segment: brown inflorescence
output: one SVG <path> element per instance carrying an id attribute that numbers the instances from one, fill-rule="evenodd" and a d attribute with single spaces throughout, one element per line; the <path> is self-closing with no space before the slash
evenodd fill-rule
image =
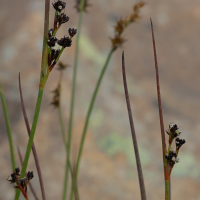
<path id="1" fill-rule="evenodd" d="M 165 156 L 165 157 L 167 160 L 170 167 L 170 171 L 169 173 L 170 175 L 173 168 L 174 164 L 178 163 L 179 162 L 178 155 L 180 147 L 186 142 L 184 139 L 181 139 L 178 137 L 181 133 L 180 128 L 176 125 L 178 124 L 176 124 L 172 122 L 172 123 L 169 124 L 169 128 L 166 132 L 169 136 L 169 148 L 168 152 Z M 170 150 L 173 141 L 174 139 L 175 138 L 176 138 L 175 142 L 176 146 L 176 151 L 175 151 L 171 149 Z"/>
<path id="2" fill-rule="evenodd" d="M 27 192 L 27 186 L 30 180 L 34 177 L 33 172 L 34 171 L 28 171 L 27 175 L 25 176 L 27 177 L 21 178 L 20 177 L 20 169 L 18 168 L 16 168 L 13 172 L 8 178 L 7 180 L 11 183 L 16 185 L 13 187 L 17 189 L 23 188 L 24 191 Z"/>
<path id="3" fill-rule="evenodd" d="M 112 46 L 113 49 L 117 49 L 120 46 L 125 42 L 125 39 L 121 37 L 122 32 L 124 31 L 127 26 L 131 23 L 136 22 L 141 18 L 139 14 L 140 10 L 140 8 L 144 6 L 146 4 L 143 2 L 142 2 L 135 4 L 135 6 L 133 8 L 133 13 L 127 16 L 123 19 L 119 19 L 114 27 L 115 31 L 115 36 L 112 38 L 110 38 Z"/>

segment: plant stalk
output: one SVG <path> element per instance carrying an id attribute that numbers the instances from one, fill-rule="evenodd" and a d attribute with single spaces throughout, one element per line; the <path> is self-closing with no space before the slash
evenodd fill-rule
<path id="1" fill-rule="evenodd" d="M 170 194 L 169 179 L 169 173 L 167 159 L 166 161 L 165 156 L 167 152 L 165 138 L 164 123 L 162 110 L 161 97 L 160 90 L 159 75 L 157 59 L 156 48 L 154 35 L 153 26 L 151 18 L 150 19 L 151 23 L 152 37 L 153 44 L 154 58 L 155 63 L 156 79 L 157 90 L 158 102 L 159 114 L 160 122 L 161 134 L 162 142 L 163 160 L 164 173 L 165 187 L 165 200 L 169 200 Z"/>
<path id="2" fill-rule="evenodd" d="M 45 193 L 43 181 L 41 170 L 38 157 L 36 149 L 34 142 L 33 142 L 32 146 L 32 150 L 36 166 L 39 178 L 40 186 L 41 188 L 42 198 L 43 200 L 47 199 L 45 197 Z M 29 123 L 25 108 L 22 92 L 20 77 L 20 73 L 19 75 L 19 87 L 20 95 L 22 110 L 24 118 L 24 119 L 26 126 L 29 137 L 30 136 L 30 132 L 31 132 Z M 20 155 L 19 148 L 18 150 L 18 151 Z M 22 159 L 21 157 L 20 159 Z M 22 162 L 23 164 L 23 161 Z"/>
<path id="3" fill-rule="evenodd" d="M 70 113 L 69 122 L 68 133 L 67 150 L 67 156 L 66 167 L 64 184 L 63 193 L 63 198 L 61 199 L 65 200 L 67 195 L 68 179 L 70 159 L 71 143 L 71 139 L 73 123 L 74 107 L 75 97 L 76 83 L 77 71 L 78 61 L 79 45 L 81 28 L 82 20 L 83 8 L 85 0 L 81 0 L 80 5 L 79 20 L 78 22 L 76 46 L 75 53 L 74 67 L 73 76 L 72 90 L 70 108 Z M 73 188 L 73 185 L 72 186 Z"/>
<path id="4" fill-rule="evenodd" d="M 112 55 L 115 50 L 114 48 L 112 49 L 111 49 L 109 53 L 103 68 L 100 75 L 94 91 L 89 107 L 88 112 L 86 118 L 85 124 L 82 135 L 81 142 L 79 148 L 78 156 L 77 160 L 76 169 L 76 177 L 77 179 L 79 167 L 81 155 L 82 155 L 83 146 L 87 130 L 91 114 L 94 104 L 99 88 L 106 70 L 109 62 Z"/>
<path id="5" fill-rule="evenodd" d="M 12 168 L 13 172 L 15 170 L 16 166 L 14 151 L 14 149 L 12 135 L 10 121 L 8 115 L 8 113 L 6 103 L 3 92 L 2 87 L 0 82 L 0 95 L 3 109 L 5 121 L 6 121 L 7 132 L 9 141 L 10 151 L 11 156 Z"/>
<path id="6" fill-rule="evenodd" d="M 38 120 L 40 109 L 41 104 L 42 100 L 43 92 L 43 88 L 39 88 L 38 96 L 36 105 L 34 117 L 32 126 L 30 134 L 28 143 L 26 153 L 25 155 L 23 164 L 21 172 L 21 178 L 25 176 L 26 170 L 28 163 L 29 158 L 33 143 L 33 141 L 35 133 Z M 18 200 L 20 195 L 20 191 L 18 190 L 15 197 L 15 200 Z"/>
<path id="7" fill-rule="evenodd" d="M 126 78 L 125 65 L 124 56 L 124 52 L 123 50 L 122 57 L 122 70 L 123 80 L 124 86 L 125 96 L 127 107 L 129 118 L 130 125 L 132 136 L 133 143 L 135 154 L 138 175 L 140 187 L 141 198 L 142 200 L 146 200 L 146 193 L 145 188 L 144 181 L 140 159 L 138 147 L 136 135 L 134 125 L 132 114 L 130 102 L 129 97 L 128 88 Z"/>

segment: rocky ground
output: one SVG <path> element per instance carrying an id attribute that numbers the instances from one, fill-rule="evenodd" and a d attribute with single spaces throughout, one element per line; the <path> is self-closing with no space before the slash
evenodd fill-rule
<path id="1" fill-rule="evenodd" d="M 87 135 L 81 162 L 78 184 L 81 199 L 125 200 L 140 199 L 139 186 L 127 113 L 122 82 L 121 67 L 121 54 L 124 49 L 125 54 L 128 82 L 136 132 L 140 150 L 148 199 L 164 199 L 164 188 L 160 130 L 157 103 L 154 64 L 150 25 L 150 16 L 153 20 L 156 40 L 158 58 L 165 129 L 171 121 L 178 124 L 182 131 L 181 137 L 186 139 L 186 143 L 180 151 L 180 161 L 172 171 L 172 199 L 193 200 L 199 200 L 200 174 L 199 148 L 200 140 L 200 87 L 200 66 L 199 52 L 200 46 L 200 2 L 196 0 L 170 0 L 166 1 L 150 0 L 141 11 L 142 18 L 139 22 L 128 27 L 124 34 L 127 41 L 122 47 L 116 51 L 111 59 L 98 95 Z M 40 69 L 43 31 L 44 1 L 40 0 L 20 0 L 16 1 L 8 0 L 1 0 L 0 13 L 0 25 L 1 29 L 0 40 L 0 77 L 8 107 L 9 114 L 11 121 L 17 164 L 20 166 L 17 154 L 17 145 L 24 156 L 28 139 L 21 110 L 18 89 L 18 75 L 20 71 L 25 104 L 30 122 L 32 122 L 37 95 Z M 75 159 L 90 99 L 100 72 L 110 48 L 109 37 L 113 36 L 113 30 L 116 20 L 132 12 L 132 6 L 139 1 L 101 0 L 92 2 L 87 14 L 83 14 L 83 22 L 78 71 L 73 134 L 72 159 Z M 51 91 L 56 87 L 59 79 L 59 72 L 55 69 L 50 75 L 45 90 L 35 140 L 43 175 L 47 199 L 61 199 L 63 187 L 65 161 L 66 157 L 59 123 L 58 112 L 50 104 L 52 97 Z M 0 106 L 0 196 L 0 200 L 9 200 L 14 198 L 14 188 L 5 180 L 11 172 L 11 166 L 8 141 L 2 107 Z M 62 84 L 62 108 L 65 121 L 65 128 L 68 129 L 68 121 L 75 47 L 75 39 L 72 47 L 67 49 L 61 57 L 62 61 L 71 65 L 65 72 Z M 58 37 L 62 37 L 67 31 L 69 27 L 77 28 L 78 15 L 74 7 L 75 1 L 67 1 L 65 13 L 70 16 L 70 21 L 59 30 Z M 39 184 L 32 155 L 27 170 L 34 170 L 35 176 L 32 182 L 41 200 Z M 53 10 L 51 6 L 51 25 L 53 20 Z M 34 199 L 31 195 L 29 190 L 30 199 Z"/>

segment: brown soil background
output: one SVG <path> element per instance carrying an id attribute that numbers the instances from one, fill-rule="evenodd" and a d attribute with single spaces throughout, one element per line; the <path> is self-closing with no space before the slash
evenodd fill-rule
<path id="1" fill-rule="evenodd" d="M 196 0 L 170 0 L 166 1 L 150 0 L 141 11 L 142 18 L 139 22 L 128 27 L 124 34 L 127 41 L 122 47 L 115 52 L 110 62 L 96 101 L 86 139 L 79 174 L 78 183 L 81 200 L 91 199 L 106 200 L 122 200 L 140 199 L 139 187 L 136 169 L 122 82 L 121 67 L 121 54 L 123 49 L 125 53 L 128 83 L 135 125 L 141 156 L 148 199 L 150 200 L 164 199 L 164 191 L 163 170 L 161 150 L 161 140 L 157 104 L 154 65 L 150 25 L 150 16 L 153 21 L 156 40 L 165 127 L 167 129 L 169 122 L 176 122 L 182 130 L 181 138 L 185 138 L 187 142 L 180 151 L 180 162 L 175 167 L 172 173 L 172 199 L 193 200 L 200 200 L 200 163 L 199 159 L 200 147 L 200 57 L 200 2 Z M 43 31 L 44 1 L 40 0 L 20 0 L 16 1 L 8 0 L 0 0 L 0 6 L 0 78 L 6 99 L 11 122 L 17 163 L 20 166 L 17 154 L 17 145 L 24 156 L 28 138 L 21 110 L 18 88 L 18 75 L 20 71 L 25 104 L 30 122 L 32 122 L 37 95 L 40 69 Z M 113 36 L 113 30 L 116 20 L 132 12 L 132 7 L 136 1 L 104 0 L 90 1 L 92 6 L 88 9 L 88 13 L 83 15 L 82 35 L 78 71 L 74 121 L 72 153 L 72 160 L 76 155 L 87 109 L 99 74 L 110 48 L 109 37 Z M 59 71 L 55 70 L 51 73 L 45 89 L 35 140 L 44 179 L 47 200 L 62 199 L 62 194 L 64 177 L 65 157 L 66 157 L 60 129 L 57 110 L 50 106 L 52 95 L 51 91 L 58 85 Z M 0 107 L 0 200 L 14 200 L 14 188 L 5 180 L 11 172 L 11 165 L 6 128 L 1 105 Z M 62 108 L 65 121 L 65 128 L 68 129 L 68 122 L 75 44 L 75 39 L 71 48 L 66 49 L 61 58 L 63 62 L 72 65 L 65 72 L 62 84 Z M 70 17 L 70 21 L 59 29 L 58 37 L 62 37 L 67 31 L 69 27 L 77 28 L 78 15 L 74 7 L 75 1 L 68 0 L 65 12 Z M 32 182 L 41 200 L 40 188 L 34 162 L 31 155 L 28 170 L 34 170 L 35 176 Z M 53 10 L 51 6 L 51 25 L 53 20 Z M 29 189 L 30 200 L 34 199 Z"/>

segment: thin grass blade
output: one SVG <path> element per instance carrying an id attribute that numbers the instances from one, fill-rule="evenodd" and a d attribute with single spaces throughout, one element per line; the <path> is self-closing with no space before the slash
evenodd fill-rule
<path id="1" fill-rule="evenodd" d="M 165 137 L 164 123 L 163 116 L 162 108 L 161 97 L 160 89 L 159 76 L 158 66 L 157 57 L 155 41 L 153 26 L 153 24 L 151 18 L 150 19 L 151 23 L 152 37 L 153 44 L 154 58 L 155 64 L 156 78 L 157 92 L 158 102 L 159 114 L 160 122 L 161 134 L 162 142 L 163 160 L 164 169 L 165 185 L 165 200 L 169 200 L 171 195 L 170 194 L 170 189 L 169 182 L 170 184 L 169 177 L 168 164 L 166 159 L 165 158 L 166 153 L 167 153 Z"/>
<path id="2" fill-rule="evenodd" d="M 141 198 L 142 200 L 146 200 L 146 193 L 145 188 L 144 181 L 140 159 L 138 147 L 136 135 L 134 125 L 132 114 L 130 102 L 129 96 L 127 83 L 126 79 L 125 64 L 124 56 L 124 52 L 123 50 L 122 57 L 122 68 L 123 82 L 124 86 L 125 96 L 127 107 L 129 118 L 130 125 L 132 136 L 133 143 L 135 154 L 136 161 L 138 174 L 139 181 L 140 187 Z"/>
<path id="3" fill-rule="evenodd" d="M 6 103 L 3 92 L 2 87 L 0 82 L 0 95 L 3 109 L 5 121 L 6 122 L 7 132 L 9 141 L 10 151 L 11 156 L 12 168 L 13 172 L 16 167 L 15 157 L 14 153 L 14 149 L 12 135 L 10 122 L 7 109 Z"/>

